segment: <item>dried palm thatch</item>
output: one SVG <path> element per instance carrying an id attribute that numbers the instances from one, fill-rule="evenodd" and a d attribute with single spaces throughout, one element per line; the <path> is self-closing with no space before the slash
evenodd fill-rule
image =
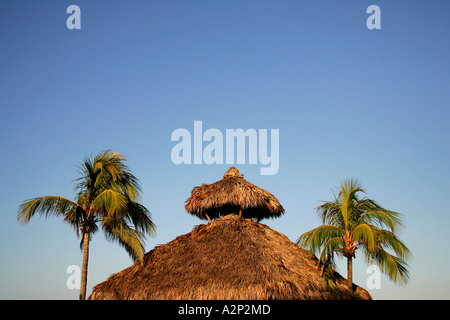
<path id="1" fill-rule="evenodd" d="M 205 184 L 193 188 L 191 195 L 186 201 L 185 208 L 188 212 L 202 219 L 215 219 L 219 217 L 234 213 L 246 218 L 253 218 L 260 220 L 267 218 L 273 218 L 281 216 L 284 212 L 284 209 L 277 199 L 270 193 L 265 190 L 258 187 L 244 179 L 244 175 L 240 173 L 235 167 L 231 167 L 224 175 L 223 179 L 211 184 Z"/>
<path id="2" fill-rule="evenodd" d="M 370 299 L 370 295 L 364 289 L 357 287 L 354 292 L 349 291 L 344 279 L 337 272 L 334 292 L 329 288 L 319 273 L 317 259 L 308 252 L 290 241 L 287 237 L 263 224 L 255 222 L 251 219 L 240 218 L 236 215 L 228 215 L 210 223 L 196 226 L 192 232 L 178 237 L 167 244 L 158 246 L 146 254 L 142 262 L 137 262 L 131 266 L 111 276 L 105 281 L 95 286 L 89 299 L 165 299 L 202 300 L 209 299 L 232 300 L 305 299 Z"/>

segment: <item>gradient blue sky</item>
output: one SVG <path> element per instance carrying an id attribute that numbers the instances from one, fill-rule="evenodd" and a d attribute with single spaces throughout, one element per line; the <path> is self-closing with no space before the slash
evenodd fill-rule
<path id="1" fill-rule="evenodd" d="M 82 256 L 76 236 L 72 229 L 57 218 L 41 219 L 37 217 L 24 227 L 16 222 L 17 208 L 22 200 L 45 195 L 58 195 L 73 198 L 73 180 L 78 177 L 77 167 L 87 155 L 110 149 L 124 152 L 135 175 L 140 179 L 143 189 L 142 203 L 150 209 L 158 231 L 157 237 L 146 242 L 147 251 L 193 229 L 201 221 L 186 213 L 183 206 L 193 186 L 219 180 L 230 165 L 173 165 L 169 154 L 175 143 L 169 139 L 173 130 L 183 127 L 193 132 L 193 120 L 203 120 L 203 129 L 280 129 L 280 170 L 275 176 L 260 176 L 260 164 L 237 166 L 247 179 L 274 194 L 287 210 L 283 218 L 262 221 L 295 241 L 299 235 L 320 224 L 315 209 L 320 200 L 331 200 L 333 188 L 346 178 L 359 177 L 371 197 L 387 208 L 404 213 L 406 225 L 401 237 L 414 254 L 410 264 L 411 280 L 405 287 L 397 286 L 383 276 L 380 290 L 369 290 L 375 299 L 450 299 L 449 210 L 448 201 L 450 197 L 449 142 L 449 57 L 450 5 L 448 1 L 365 0 L 335 1 L 18 1 L 0 1 L 0 165 L 2 172 L 0 191 L 1 214 L 0 235 L 0 299 L 78 299 L 78 291 L 66 288 L 68 265 L 81 265 Z M 95 235 L 91 244 L 88 280 L 88 295 L 93 286 L 133 263 L 119 245 L 108 243 L 100 231 Z M 367 30 L 366 7 L 375 3 L 381 7 L 382 30 Z M 81 7 L 81 30 L 68 30 L 66 9 L 71 3 Z M 368 276 L 364 259 L 357 255 L 354 281 L 364 287 Z M 338 271 L 346 276 L 345 263 L 341 260 Z"/>

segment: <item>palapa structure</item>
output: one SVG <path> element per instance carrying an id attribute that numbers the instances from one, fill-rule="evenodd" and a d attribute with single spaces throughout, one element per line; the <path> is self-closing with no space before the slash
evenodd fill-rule
<path id="1" fill-rule="evenodd" d="M 201 300 L 210 299 L 233 300 L 304 299 L 370 299 L 370 295 L 363 289 L 357 286 L 354 292 L 349 291 L 345 280 L 336 272 L 335 277 L 334 291 L 327 285 L 318 269 L 318 260 L 308 252 L 291 241 L 285 236 L 265 225 L 249 219 L 240 218 L 236 215 L 232 214 L 215 220 L 211 223 L 196 226 L 192 232 L 180 236 L 168 243 L 156 247 L 145 255 L 142 261 L 138 261 L 131 266 L 111 276 L 105 281 L 95 286 L 89 299 L 168 299 Z"/>
<path id="2" fill-rule="evenodd" d="M 291 241 L 287 237 L 265 225 L 254 221 L 269 217 L 279 217 L 285 210 L 272 194 L 246 181 L 234 166 L 225 174 L 223 179 L 215 183 L 195 187 L 185 206 L 187 211 L 203 219 L 207 218 L 209 223 L 196 226 L 192 232 L 180 236 L 166 244 L 158 246 L 144 255 L 144 259 L 111 276 L 105 281 L 95 286 L 89 299 L 164 299 L 203 300 L 208 299 L 235 300 L 302 299 L 372 299 L 367 291 L 354 285 L 355 290 L 349 290 L 345 279 L 335 271 L 333 275 L 333 283 L 327 283 L 322 277 L 317 258 Z"/>
<path id="3" fill-rule="evenodd" d="M 284 213 L 284 209 L 277 199 L 272 194 L 265 190 L 258 187 L 244 179 L 244 175 L 240 173 L 235 167 L 232 167 L 224 174 L 223 179 L 211 184 L 203 184 L 192 189 L 191 196 L 186 200 L 185 208 L 189 213 L 202 219 L 206 219 L 210 220 L 233 213 L 246 218 L 254 218 L 259 221 L 265 218 L 275 218 L 280 216 Z"/>

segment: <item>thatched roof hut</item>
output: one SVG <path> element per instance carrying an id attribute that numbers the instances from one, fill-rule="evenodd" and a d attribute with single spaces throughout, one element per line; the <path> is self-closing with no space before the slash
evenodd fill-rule
<path id="1" fill-rule="evenodd" d="M 331 291 L 318 270 L 317 259 L 307 251 L 299 247 L 285 236 L 263 224 L 255 222 L 251 219 L 240 218 L 233 214 L 215 220 L 211 223 L 199 225 L 190 233 L 180 236 L 166 244 L 157 246 L 145 255 L 142 262 L 138 261 L 131 266 L 111 276 L 105 281 L 95 286 L 89 299 L 177 299 L 194 300 L 217 299 L 223 300 L 234 299 L 244 300 L 291 299 L 370 299 L 370 295 L 364 289 L 357 287 L 354 293 L 349 291 L 345 279 L 336 273 L 335 292 Z"/>
<path id="2" fill-rule="evenodd" d="M 224 175 L 223 179 L 211 184 L 203 184 L 192 189 L 191 196 L 186 200 L 185 208 L 188 212 L 202 219 L 215 219 L 219 217 L 234 213 L 246 218 L 253 218 L 260 220 L 267 218 L 271 218 L 278 217 L 284 213 L 284 209 L 275 196 L 265 190 L 258 187 L 244 179 L 244 175 L 240 173 L 235 167 L 231 167 Z"/>

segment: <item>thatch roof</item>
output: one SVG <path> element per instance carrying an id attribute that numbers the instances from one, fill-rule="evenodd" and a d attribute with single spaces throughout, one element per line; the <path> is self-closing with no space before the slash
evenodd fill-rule
<path id="1" fill-rule="evenodd" d="M 293 299 L 370 299 L 370 295 L 363 289 L 358 287 L 354 293 L 349 291 L 344 279 L 336 273 L 337 282 L 336 287 L 337 296 L 328 287 L 318 271 L 316 258 L 292 242 L 285 236 L 263 224 L 255 222 L 251 219 L 240 218 L 236 215 L 228 215 L 210 223 L 197 226 L 192 232 L 178 237 L 169 243 L 157 246 L 145 255 L 142 262 L 136 262 L 131 266 L 111 276 L 105 281 L 95 286 L 89 299 L 177 299 L 194 300 L 217 299 L 223 300 L 236 299 L 244 300 Z"/>
<path id="2" fill-rule="evenodd" d="M 284 213 L 284 209 L 275 196 L 265 190 L 258 187 L 244 179 L 244 175 L 240 173 L 235 167 L 231 167 L 224 175 L 223 179 L 211 184 L 205 184 L 193 188 L 191 195 L 186 201 L 185 208 L 188 212 L 202 219 L 212 218 L 213 219 L 233 213 L 238 214 L 242 213 L 242 217 L 260 219 L 278 217 Z"/>

